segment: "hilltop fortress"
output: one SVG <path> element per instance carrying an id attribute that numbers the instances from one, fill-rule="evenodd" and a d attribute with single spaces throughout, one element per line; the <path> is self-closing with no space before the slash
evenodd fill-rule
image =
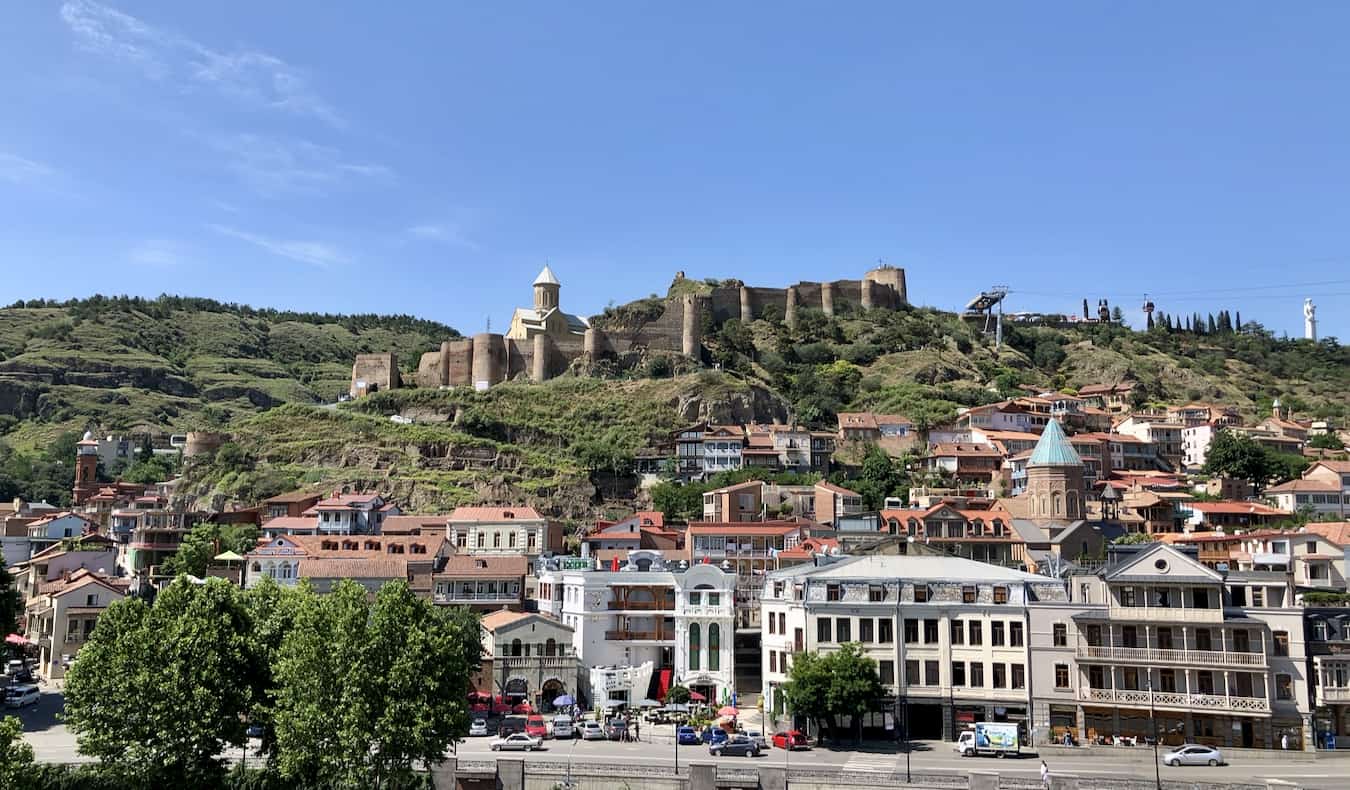
<path id="1" fill-rule="evenodd" d="M 481 390 L 521 376 L 541 382 L 562 374 L 579 358 L 592 362 L 633 352 L 658 351 L 678 353 L 702 362 L 704 331 L 715 331 L 730 318 L 748 322 L 762 317 L 771 306 L 788 326 L 795 326 L 799 309 L 819 309 L 829 316 L 851 304 L 866 309 L 896 309 L 908 303 L 904 269 L 883 265 L 866 272 L 862 279 L 825 282 L 801 282 L 785 288 L 752 287 L 733 281 L 708 288 L 699 283 L 698 293 L 683 293 L 684 272 L 677 273 L 672 292 L 652 316 L 624 322 L 606 322 L 604 328 L 561 309 L 559 280 L 547 265 L 533 283 L 533 307 L 516 309 L 506 334 L 483 332 L 468 338 L 443 341 L 439 349 L 422 354 L 413 382 L 404 382 L 393 353 L 359 355 L 353 367 L 350 393 L 353 397 L 412 384 L 419 387 L 471 386 Z"/>

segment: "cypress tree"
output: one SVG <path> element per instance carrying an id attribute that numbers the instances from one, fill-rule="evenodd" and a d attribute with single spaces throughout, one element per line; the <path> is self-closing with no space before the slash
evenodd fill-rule
<path id="1" fill-rule="evenodd" d="M 1237 311 L 1236 315 L 1234 331 L 1237 333 L 1241 333 L 1242 325 L 1240 311 Z"/>
<path id="2" fill-rule="evenodd" d="M 1216 333 L 1217 329 L 1216 321 L 1214 315 L 1210 313 L 1207 320 L 1207 332 L 1210 334 Z"/>

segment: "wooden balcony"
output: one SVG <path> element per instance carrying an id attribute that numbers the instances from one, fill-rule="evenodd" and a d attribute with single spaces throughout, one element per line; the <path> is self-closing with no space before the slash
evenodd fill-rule
<path id="1" fill-rule="evenodd" d="M 1324 686 L 1317 689 L 1318 704 L 1339 704 L 1350 703 L 1350 687 L 1326 687 Z"/>
<path id="2" fill-rule="evenodd" d="M 674 631 L 658 630 L 652 631 L 632 630 L 611 630 L 606 632 L 606 641 L 626 641 L 649 642 L 674 641 Z"/>
<path id="3" fill-rule="evenodd" d="M 1264 653 L 1214 651 L 1107 646 L 1078 645 L 1076 652 L 1077 658 L 1081 660 L 1113 663 L 1122 662 L 1169 666 L 1181 665 L 1242 667 L 1246 668 L 1265 667 L 1267 663 Z"/>
<path id="4" fill-rule="evenodd" d="M 1113 602 L 1109 606 L 1109 615 L 1111 620 L 1119 622 L 1196 623 L 1222 624 L 1224 620 L 1224 609 L 1217 607 L 1199 609 L 1195 608 L 1123 606 Z"/>
<path id="5" fill-rule="evenodd" d="M 673 612 L 675 608 L 674 601 L 638 601 L 610 600 L 606 607 L 611 611 L 666 611 Z"/>
<path id="6" fill-rule="evenodd" d="M 1079 688 L 1079 700 L 1086 703 L 1098 703 L 1125 707 L 1169 709 L 1197 712 L 1267 713 L 1271 710 L 1269 700 L 1264 697 L 1247 697 L 1178 692 L 1152 692 L 1144 690 Z"/>

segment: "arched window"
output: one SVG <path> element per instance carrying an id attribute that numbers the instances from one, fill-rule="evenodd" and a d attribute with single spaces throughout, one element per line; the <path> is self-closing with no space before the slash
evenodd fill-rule
<path id="1" fill-rule="evenodd" d="M 551 657 L 556 655 L 557 642 L 551 638 L 546 641 L 544 648 L 544 655 Z"/>
<path id="2" fill-rule="evenodd" d="M 262 570 L 262 566 L 259 562 L 255 560 L 252 564 L 252 572 L 256 574 L 260 574 Z"/>
<path id="3" fill-rule="evenodd" d="M 908 536 L 915 536 L 919 534 L 919 522 L 915 519 L 912 518 L 908 520 L 907 530 Z"/>
<path id="4" fill-rule="evenodd" d="M 479 532 L 477 535 L 477 548 L 485 548 L 485 533 Z"/>
<path id="5" fill-rule="evenodd" d="M 900 528 L 899 522 L 896 518 L 888 519 L 889 534 L 897 534 Z"/>
<path id="6" fill-rule="evenodd" d="M 1051 496 L 1054 516 L 1059 516 L 1063 515 L 1063 503 L 1061 495 L 1059 492 L 1053 492 Z"/>
<path id="7" fill-rule="evenodd" d="M 985 533 L 985 526 L 983 520 L 979 519 L 975 519 L 971 524 L 971 535 L 975 537 L 982 537 Z"/>
<path id="8" fill-rule="evenodd" d="M 708 667 L 710 671 L 718 671 L 720 667 L 720 626 L 715 623 L 708 626 Z"/>
<path id="9" fill-rule="evenodd" d="M 521 656 L 523 649 L 521 639 L 514 639 L 511 644 L 511 655 L 517 657 Z"/>
<path id="10" fill-rule="evenodd" d="M 1080 514 L 1076 492 L 1067 492 L 1065 496 L 1066 498 L 1066 515 L 1071 518 L 1077 518 Z"/>
<path id="11" fill-rule="evenodd" d="M 700 667 L 700 652 L 701 648 L 700 627 L 696 622 L 689 626 L 689 649 L 688 664 L 690 670 L 698 670 Z"/>

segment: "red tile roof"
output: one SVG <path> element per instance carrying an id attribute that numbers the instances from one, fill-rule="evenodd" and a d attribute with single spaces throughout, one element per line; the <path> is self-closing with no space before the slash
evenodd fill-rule
<path id="1" fill-rule="evenodd" d="M 384 519 L 380 528 L 382 534 L 388 535 L 409 534 L 415 531 L 420 531 L 424 534 L 438 533 L 446 533 L 448 516 L 443 515 L 403 515 L 389 516 Z"/>
<path id="2" fill-rule="evenodd" d="M 1308 479 L 1295 479 L 1267 488 L 1264 493 L 1270 494 L 1292 492 L 1303 492 L 1336 493 L 1341 490 L 1339 485 Z"/>
<path id="3" fill-rule="evenodd" d="M 499 628 L 533 616 L 533 613 L 519 612 L 515 612 L 507 610 L 497 610 L 484 615 L 480 619 L 481 627 L 485 630 L 490 631 L 494 631 Z"/>
<path id="4" fill-rule="evenodd" d="M 1320 522 L 1307 524 L 1304 529 L 1322 537 L 1329 542 L 1342 547 L 1350 546 L 1350 522 Z"/>
<path id="5" fill-rule="evenodd" d="M 336 559 L 310 558 L 306 557 L 301 559 L 297 576 L 305 578 L 317 578 L 340 579 L 347 578 L 408 579 L 408 559 L 395 557 Z"/>
<path id="6" fill-rule="evenodd" d="M 445 567 L 440 571 L 434 574 L 434 578 L 502 578 L 523 576 L 528 570 L 528 560 L 522 555 L 483 555 L 457 554 L 448 557 Z"/>
<path id="7" fill-rule="evenodd" d="M 449 516 L 448 521 L 481 521 L 498 522 L 510 520 L 520 521 L 527 520 L 542 520 L 542 516 L 533 508 L 528 506 L 498 507 L 479 507 L 463 506 L 455 509 Z"/>
<path id="8" fill-rule="evenodd" d="M 842 487 L 825 480 L 821 480 L 815 484 L 815 487 L 822 488 L 833 493 L 842 495 L 855 497 L 860 496 L 857 492 Z"/>
<path id="9" fill-rule="evenodd" d="M 1222 501 L 1224 502 L 1189 502 L 1184 504 L 1193 510 L 1207 514 L 1238 514 L 1275 516 L 1290 515 L 1288 512 L 1273 508 L 1260 503 Z"/>
<path id="10" fill-rule="evenodd" d="M 268 520 L 261 525 L 261 530 L 301 530 L 311 532 L 317 531 L 318 525 L 318 517 L 290 516 L 282 516 Z"/>

